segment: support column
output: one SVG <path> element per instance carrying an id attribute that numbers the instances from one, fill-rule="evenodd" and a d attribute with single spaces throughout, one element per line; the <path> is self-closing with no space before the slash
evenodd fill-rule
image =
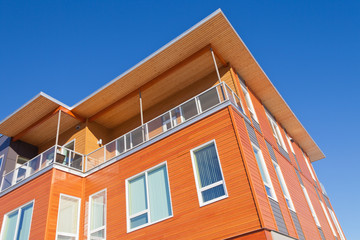
<path id="1" fill-rule="evenodd" d="M 60 128 L 61 112 L 63 111 L 59 110 L 58 113 L 59 115 L 58 116 L 57 131 L 56 136 L 56 140 L 55 145 L 58 145 L 59 132 Z"/>
<path id="2" fill-rule="evenodd" d="M 141 125 L 145 124 L 143 122 L 143 115 L 142 102 L 141 89 L 139 89 L 139 94 L 140 108 L 141 121 Z"/>
<path id="3" fill-rule="evenodd" d="M 216 71 L 218 77 L 219 83 L 222 83 L 221 79 L 217 65 L 214 53 L 212 48 L 210 48 L 210 49 L 214 63 Z"/>

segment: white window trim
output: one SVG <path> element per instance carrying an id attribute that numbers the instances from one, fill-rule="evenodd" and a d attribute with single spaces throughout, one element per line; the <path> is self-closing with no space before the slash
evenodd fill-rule
<path id="1" fill-rule="evenodd" d="M 250 95 L 247 89 L 243 86 L 241 86 L 243 93 L 244 93 L 245 101 L 247 105 L 248 109 L 250 112 L 254 117 L 253 117 L 256 122 L 258 122 L 258 119 L 256 114 L 255 109 L 252 102 Z"/>
<path id="2" fill-rule="evenodd" d="M 167 161 L 166 161 L 137 174 L 130 177 L 125 180 L 126 196 L 126 207 L 127 229 L 127 233 L 129 233 L 148 226 L 161 222 L 173 217 L 173 211 L 171 193 L 170 188 L 171 190 L 168 171 Z M 150 209 L 148 190 L 148 182 L 147 178 L 148 172 L 150 172 L 158 168 L 162 167 L 162 165 L 166 167 L 169 192 L 169 197 L 171 205 L 171 215 L 165 218 L 157 220 L 158 221 L 151 222 Z M 147 196 L 147 203 L 148 209 L 142 211 L 138 213 L 134 214 L 130 216 L 129 213 L 129 197 L 128 190 L 129 181 L 140 176 L 145 174 L 145 181 Z M 130 218 L 136 217 L 136 216 L 144 214 L 144 213 L 148 213 L 148 223 L 137 227 L 135 228 L 130 228 Z"/>
<path id="3" fill-rule="evenodd" d="M 306 199 L 312 215 L 314 219 L 317 226 L 320 227 L 321 227 L 321 226 L 315 211 L 310 198 L 306 189 L 302 184 L 301 186 L 302 188 Z"/>
<path id="4" fill-rule="evenodd" d="M 321 200 L 320 203 L 324 213 L 325 213 L 326 218 L 328 222 L 328 224 L 329 224 L 334 236 L 336 237 L 337 235 L 332 223 L 330 220 L 330 218 L 326 210 L 323 202 Z"/>
<path id="5" fill-rule="evenodd" d="M 219 201 L 228 197 L 228 194 L 225 182 L 225 180 L 222 168 L 221 163 L 216 144 L 215 139 L 212 140 L 194 148 L 190 150 L 193 168 L 193 170 L 195 178 L 195 183 L 197 191 L 199 203 L 200 207 L 202 207 L 215 202 Z M 195 152 L 200 149 L 205 147 L 210 144 L 214 144 L 215 149 L 217 156 L 219 164 L 222 180 L 212 184 L 205 187 L 200 188 L 200 181 L 196 171 L 196 161 L 194 152 Z M 205 202 L 203 200 L 201 192 L 216 186 L 220 185 L 222 184 L 224 188 L 225 195 L 222 196 Z"/>
<path id="6" fill-rule="evenodd" d="M 283 184 L 284 188 L 283 192 L 285 199 L 289 201 L 290 205 L 290 206 L 287 207 L 296 213 L 294 205 L 289 192 L 284 178 L 280 167 L 278 163 L 274 161 L 273 162 L 275 168 L 275 172 L 281 185 Z M 279 176 L 278 173 L 276 170 L 277 167 L 279 171 Z"/>
<path id="7" fill-rule="evenodd" d="M 1 160 L 2 158 L 2 160 L 0 164 L 0 171 L 1 171 L 3 163 L 4 163 L 4 155 L 3 153 L 0 157 Z M 0 176 L 1 177 L 3 177 L 3 175 Z"/>
<path id="8" fill-rule="evenodd" d="M 292 145 L 291 139 L 287 133 L 285 131 L 286 138 L 290 147 L 291 150 L 294 155 L 295 153 L 294 149 Z"/>
<path id="9" fill-rule="evenodd" d="M 252 147 L 259 151 L 260 161 L 264 170 L 265 176 L 267 178 L 266 180 L 270 182 L 268 183 L 267 183 L 262 179 L 265 186 L 266 186 L 271 189 L 270 190 L 273 196 L 269 196 L 267 193 L 266 188 L 265 191 L 267 196 L 272 199 L 276 201 L 276 202 L 278 201 L 276 196 L 274 188 L 272 183 L 271 178 L 268 171 L 265 160 L 264 159 L 261 149 L 254 144 L 252 142 Z M 254 156 L 257 163 L 256 157 L 254 152 Z M 261 179 L 262 177 L 261 172 L 259 172 L 260 174 Z M 258 167 L 259 171 L 260 171 L 259 165 Z"/>
<path id="10" fill-rule="evenodd" d="M 91 234 L 100 230 L 104 229 L 104 239 L 106 239 L 106 235 L 107 217 L 107 188 L 104 189 L 93 194 L 89 196 L 89 200 L 88 217 L 88 239 L 91 239 Z M 105 221 L 104 226 L 98 228 L 92 231 L 91 232 L 90 226 L 91 222 L 91 212 L 92 200 L 93 202 L 92 197 L 101 193 L 104 192 L 105 192 L 105 210 L 104 215 Z"/>
<path id="11" fill-rule="evenodd" d="M 80 222 L 81 198 L 76 197 L 69 195 L 61 193 L 60 194 L 58 208 L 57 222 L 56 235 L 56 240 L 58 239 L 58 236 L 59 234 L 65 236 L 75 237 L 76 240 L 80 239 L 79 238 L 79 232 Z M 60 208 L 61 198 L 62 196 L 69 197 L 67 198 L 72 198 L 78 200 L 78 213 L 77 226 L 77 230 L 76 234 L 66 233 L 60 232 L 58 231 L 59 223 Z"/>
<path id="12" fill-rule="evenodd" d="M 273 135 L 279 145 L 287 152 L 288 152 L 280 130 L 278 125 L 268 113 L 266 113 L 268 119 L 270 123 L 272 129 Z"/>
<path id="13" fill-rule="evenodd" d="M 334 212 L 328 207 L 328 209 L 330 213 L 332 220 L 333 218 L 333 222 L 334 222 L 338 232 L 340 234 L 340 238 L 341 240 L 345 240 L 345 237 L 340 227 L 339 222 L 338 222 Z"/>
<path id="14" fill-rule="evenodd" d="M 15 240 L 16 240 L 20 217 L 19 216 L 21 215 L 22 211 L 21 209 L 26 206 L 32 203 L 33 206 L 32 207 L 31 217 L 30 224 L 30 231 L 31 229 L 32 222 L 33 218 L 33 215 L 35 203 L 35 199 L 34 199 L 30 201 L 9 212 L 4 214 L 3 219 L 0 235 L 0 239 L 3 240 L 3 236 L 4 232 L 5 222 L 7 215 L 11 214 L 17 211 L 18 211 L 17 221 L 15 230 L 14 239 Z M 29 230 L 29 238 L 30 236 L 31 230 L 30 232 Z"/>
<path id="15" fill-rule="evenodd" d="M 305 152 L 302 152 L 303 156 L 309 170 L 311 175 L 315 182 L 316 180 L 315 173 L 313 171 L 312 167 L 311 167 L 307 158 L 304 153 Z"/>

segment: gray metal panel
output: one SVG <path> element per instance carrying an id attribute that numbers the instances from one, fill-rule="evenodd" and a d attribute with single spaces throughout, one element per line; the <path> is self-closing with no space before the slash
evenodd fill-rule
<path id="1" fill-rule="evenodd" d="M 328 208 L 332 209 L 328 198 L 327 196 L 323 195 L 325 200 L 325 202 Z"/>
<path id="2" fill-rule="evenodd" d="M 303 232 L 297 216 L 296 212 L 295 212 L 291 210 L 290 211 L 291 215 L 296 229 L 299 239 L 300 240 L 305 240 L 304 234 Z"/>
<path id="3" fill-rule="evenodd" d="M 301 172 L 301 169 L 296 156 L 293 152 L 293 155 L 297 165 L 299 171 Z"/>
<path id="4" fill-rule="evenodd" d="M 314 185 L 315 190 L 320 201 L 322 201 L 318 191 L 316 187 Z"/>
<path id="5" fill-rule="evenodd" d="M 277 224 L 278 230 L 281 233 L 288 235 L 288 232 L 284 221 L 283 216 L 280 209 L 278 202 L 277 202 L 271 198 L 269 198 L 270 203 L 272 208 L 275 219 Z"/>
<path id="6" fill-rule="evenodd" d="M 272 147 L 270 143 L 269 143 L 265 140 L 268 150 L 272 160 L 275 160 L 273 161 L 277 162 L 277 160 L 274 152 Z"/>
<path id="7" fill-rule="evenodd" d="M 295 169 L 296 173 L 301 184 L 302 185 L 304 185 L 300 175 L 297 169 Z"/>
<path id="8" fill-rule="evenodd" d="M 279 150 L 282 155 L 290 162 L 290 160 L 288 152 L 284 149 L 283 148 L 282 146 L 277 143 L 278 147 Z"/>
<path id="9" fill-rule="evenodd" d="M 259 123 L 253 118 L 251 117 L 252 118 L 253 126 L 261 133 L 262 133 L 261 130 Z"/>
<path id="10" fill-rule="evenodd" d="M 251 125 L 247 122 L 245 122 L 247 129 L 251 142 L 255 144 L 256 146 L 260 148 L 255 132 Z"/>
<path id="11" fill-rule="evenodd" d="M 322 227 L 318 227 L 318 229 L 320 233 L 322 240 L 326 240 L 323 232 L 321 228 Z"/>

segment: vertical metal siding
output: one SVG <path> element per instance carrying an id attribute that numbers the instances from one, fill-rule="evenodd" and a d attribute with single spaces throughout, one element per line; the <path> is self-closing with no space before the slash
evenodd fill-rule
<path id="1" fill-rule="evenodd" d="M 251 125 L 247 122 L 245 122 L 246 127 L 251 141 L 253 143 L 258 147 L 260 148 L 255 132 Z"/>
<path id="2" fill-rule="evenodd" d="M 284 234 L 288 235 L 288 232 L 282 215 L 278 202 L 270 198 L 269 199 L 273 212 L 276 222 L 279 232 Z"/>
<path id="3" fill-rule="evenodd" d="M 282 146 L 277 143 L 278 147 L 279 150 L 282 155 L 290 162 L 289 154 L 288 153 Z"/>
<path id="4" fill-rule="evenodd" d="M 275 154 L 272 147 L 270 143 L 269 143 L 265 140 L 268 150 L 272 160 L 275 160 L 273 161 L 277 162 L 277 160 L 275 156 Z"/>
<path id="5" fill-rule="evenodd" d="M 300 240 L 305 240 L 304 234 L 303 232 L 297 216 L 296 212 L 295 212 L 291 210 L 290 211 L 291 215 L 296 229 L 299 239 Z"/>
<path id="6" fill-rule="evenodd" d="M 253 126 L 261 133 L 262 133 L 261 130 L 259 123 L 253 118 L 251 117 L 252 118 Z"/>
<path id="7" fill-rule="evenodd" d="M 300 175 L 299 174 L 298 170 L 296 169 L 295 168 L 296 173 L 301 184 L 302 185 L 304 185 Z"/>
<path id="8" fill-rule="evenodd" d="M 320 233 L 322 240 L 326 240 L 323 232 L 321 228 L 322 227 L 318 227 L 318 229 Z"/>

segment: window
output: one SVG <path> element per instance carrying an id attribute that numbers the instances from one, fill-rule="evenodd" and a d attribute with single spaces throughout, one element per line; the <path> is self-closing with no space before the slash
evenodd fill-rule
<path id="1" fill-rule="evenodd" d="M 3 222 L 2 231 L 1 229 L 0 239 L 4 240 L 13 239 L 29 239 L 30 229 L 32 217 L 34 201 L 28 203 L 9 213 L 5 214 Z"/>
<path id="2" fill-rule="evenodd" d="M 0 172 L 1 170 L 4 157 L 4 155 L 3 155 L 1 156 L 0 157 Z"/>
<path id="3" fill-rule="evenodd" d="M 303 156 L 309 170 L 311 175 L 314 180 L 315 182 L 316 180 L 315 175 L 309 163 L 307 158 L 304 153 L 303 151 Z"/>
<path id="4" fill-rule="evenodd" d="M 328 214 L 325 207 L 323 202 L 321 200 L 320 202 L 321 206 L 323 210 L 323 212 L 324 212 L 329 225 L 330 225 L 332 231 L 334 236 L 337 236 L 335 231 L 331 222 Z"/>
<path id="5" fill-rule="evenodd" d="M 203 206 L 225 198 L 228 196 L 220 163 L 215 142 L 214 140 L 191 150 L 191 154 L 194 172 L 198 195 L 200 206 Z"/>
<path id="6" fill-rule="evenodd" d="M 62 194 L 60 194 L 60 198 L 58 214 L 58 219 L 57 228 L 56 239 L 61 240 L 77 240 L 78 238 L 79 227 L 80 207 L 80 198 L 75 197 Z"/>
<path id="7" fill-rule="evenodd" d="M 287 135 L 289 134 L 285 133 L 288 143 L 293 154 L 295 154 L 295 152 L 292 145 L 292 139 Z"/>
<path id="8" fill-rule="evenodd" d="M 252 103 L 250 96 L 248 92 L 244 86 L 242 86 L 242 90 L 244 94 L 246 103 L 252 119 L 253 119 L 258 122 L 258 120 Z"/>
<path id="9" fill-rule="evenodd" d="M 302 188 L 306 199 L 310 209 L 313 217 L 317 226 L 321 227 L 318 219 L 312 204 L 306 189 L 305 187 L 301 185 Z"/>
<path id="10" fill-rule="evenodd" d="M 131 178 L 126 181 L 127 195 L 127 221 L 128 231 L 132 231 L 168 218 L 172 216 L 172 211 L 169 184 L 166 163 L 148 170 Z"/>
<path id="11" fill-rule="evenodd" d="M 274 169 L 275 167 L 276 174 L 280 183 L 281 188 L 283 192 L 286 202 L 289 208 L 290 209 L 294 211 L 295 211 L 295 209 L 292 201 L 287 187 L 284 179 L 280 168 L 278 164 L 274 161 L 273 160 Z"/>
<path id="12" fill-rule="evenodd" d="M 287 149 L 284 142 L 280 132 L 280 130 L 277 124 L 273 118 L 268 115 L 268 113 L 267 112 L 267 116 L 271 126 L 273 134 L 279 146 L 280 145 L 286 152 L 287 150 Z"/>
<path id="13" fill-rule="evenodd" d="M 330 215 L 332 219 L 335 224 L 337 230 L 340 236 L 340 238 L 341 240 L 345 240 L 344 234 L 343 233 L 337 220 L 335 215 L 333 211 L 328 206 L 328 209 L 330 213 Z"/>
<path id="14" fill-rule="evenodd" d="M 268 196 L 276 200 L 275 192 L 270 179 L 269 173 L 268 173 L 264 159 L 260 149 L 257 146 L 253 145 L 253 149 L 256 159 L 263 181 Z"/>
<path id="15" fill-rule="evenodd" d="M 106 190 L 103 190 L 99 192 L 94 194 L 89 197 L 89 210 L 88 235 L 90 240 L 102 240 L 106 239 Z"/>

